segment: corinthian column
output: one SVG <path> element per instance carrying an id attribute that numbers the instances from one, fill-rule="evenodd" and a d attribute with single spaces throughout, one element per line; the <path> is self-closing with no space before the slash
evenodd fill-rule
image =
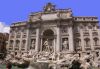
<path id="1" fill-rule="evenodd" d="M 27 47 L 30 47 L 30 43 L 29 45 L 30 40 L 30 36 L 28 35 L 30 35 L 29 28 L 27 28 L 26 35 L 27 35 L 26 38 L 26 43 L 25 48 L 25 52 L 27 52 L 29 48 Z"/>
<path id="2" fill-rule="evenodd" d="M 73 38 L 73 33 L 72 26 L 69 26 L 68 30 L 69 36 L 69 51 L 73 52 L 74 51 Z"/>
<path id="3" fill-rule="evenodd" d="M 36 31 L 36 44 L 35 51 L 39 51 L 39 28 L 37 28 Z"/>
<path id="4" fill-rule="evenodd" d="M 41 37 L 41 48 L 40 46 L 41 49 L 40 50 L 42 51 L 42 46 L 43 44 L 42 43 L 43 41 Z"/>
<path id="5" fill-rule="evenodd" d="M 60 50 L 60 29 L 61 28 L 57 27 L 57 40 L 56 47 L 56 51 L 59 52 Z"/>
<path id="6" fill-rule="evenodd" d="M 53 41 L 54 42 L 53 44 L 54 48 L 53 46 L 54 55 L 56 52 L 56 48 L 55 41 L 55 37 Z"/>

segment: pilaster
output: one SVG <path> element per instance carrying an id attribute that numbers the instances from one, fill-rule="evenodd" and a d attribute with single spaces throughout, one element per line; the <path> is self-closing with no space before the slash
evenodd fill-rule
<path id="1" fill-rule="evenodd" d="M 14 30 L 14 42 L 13 47 L 13 51 L 15 51 L 16 41 L 16 34 L 17 34 Z"/>
<path id="2" fill-rule="evenodd" d="M 99 43 L 98 43 L 100 47 L 100 29 L 98 29 L 98 33 Z"/>
<path id="3" fill-rule="evenodd" d="M 92 30 L 91 28 L 89 31 L 90 36 L 90 40 L 91 50 L 94 51 L 93 41 Z"/>
<path id="4" fill-rule="evenodd" d="M 21 30 L 20 39 L 19 51 L 21 51 L 22 45 L 22 40 L 23 32 Z"/>
<path id="5" fill-rule="evenodd" d="M 80 28 L 80 32 L 81 42 L 82 52 L 85 51 L 85 47 L 84 42 L 83 30 L 81 29 Z"/>

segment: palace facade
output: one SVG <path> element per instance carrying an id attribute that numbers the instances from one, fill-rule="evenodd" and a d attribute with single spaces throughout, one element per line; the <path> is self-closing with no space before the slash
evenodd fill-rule
<path id="1" fill-rule="evenodd" d="M 65 9 L 56 9 L 55 6 L 50 3 L 49 3 L 44 7 L 42 12 L 34 12 L 29 15 L 29 19 L 26 21 L 19 22 L 13 23 L 10 27 L 10 33 L 9 37 L 8 44 L 7 48 L 8 52 L 15 53 L 15 55 L 19 53 L 26 53 L 30 51 L 28 50 L 32 50 L 36 52 L 42 52 L 59 53 L 76 53 L 74 52 L 81 53 L 94 53 L 96 57 L 97 55 L 98 57 L 100 50 L 100 28 L 99 24 L 98 17 L 92 16 L 73 16 L 73 12 L 72 12 L 71 8 Z"/>

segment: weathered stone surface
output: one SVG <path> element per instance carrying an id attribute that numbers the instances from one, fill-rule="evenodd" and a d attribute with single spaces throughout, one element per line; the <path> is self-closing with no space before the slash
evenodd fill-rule
<path id="1" fill-rule="evenodd" d="M 34 69 L 49 69 L 49 63 L 41 62 L 35 62 L 31 63 L 29 68 L 32 67 Z"/>

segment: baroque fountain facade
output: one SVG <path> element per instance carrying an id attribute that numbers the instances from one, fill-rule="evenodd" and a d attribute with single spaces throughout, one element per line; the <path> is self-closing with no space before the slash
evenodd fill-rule
<path id="1" fill-rule="evenodd" d="M 29 16 L 29 17 L 28 21 L 26 21 L 14 23 L 10 26 L 10 32 L 9 39 L 7 47 L 8 53 L 10 54 L 8 58 L 12 61 L 12 58 L 21 58 L 21 60 L 31 61 L 31 64 L 29 65 L 39 67 L 40 66 L 37 66 L 33 63 L 49 63 L 49 65 L 47 64 L 48 67 L 53 67 L 53 69 L 58 69 L 63 67 L 67 68 L 70 67 L 71 64 L 73 60 L 79 60 L 83 62 L 84 60 L 88 58 L 92 61 L 98 61 L 100 53 L 100 27 L 98 24 L 99 22 L 97 17 L 79 17 L 73 16 L 73 13 L 71 8 L 65 9 L 56 9 L 54 4 L 49 3 L 45 5 L 42 12 L 31 13 Z M 66 66 L 67 65 L 69 66 Z M 41 66 L 40 68 L 41 69 Z"/>

